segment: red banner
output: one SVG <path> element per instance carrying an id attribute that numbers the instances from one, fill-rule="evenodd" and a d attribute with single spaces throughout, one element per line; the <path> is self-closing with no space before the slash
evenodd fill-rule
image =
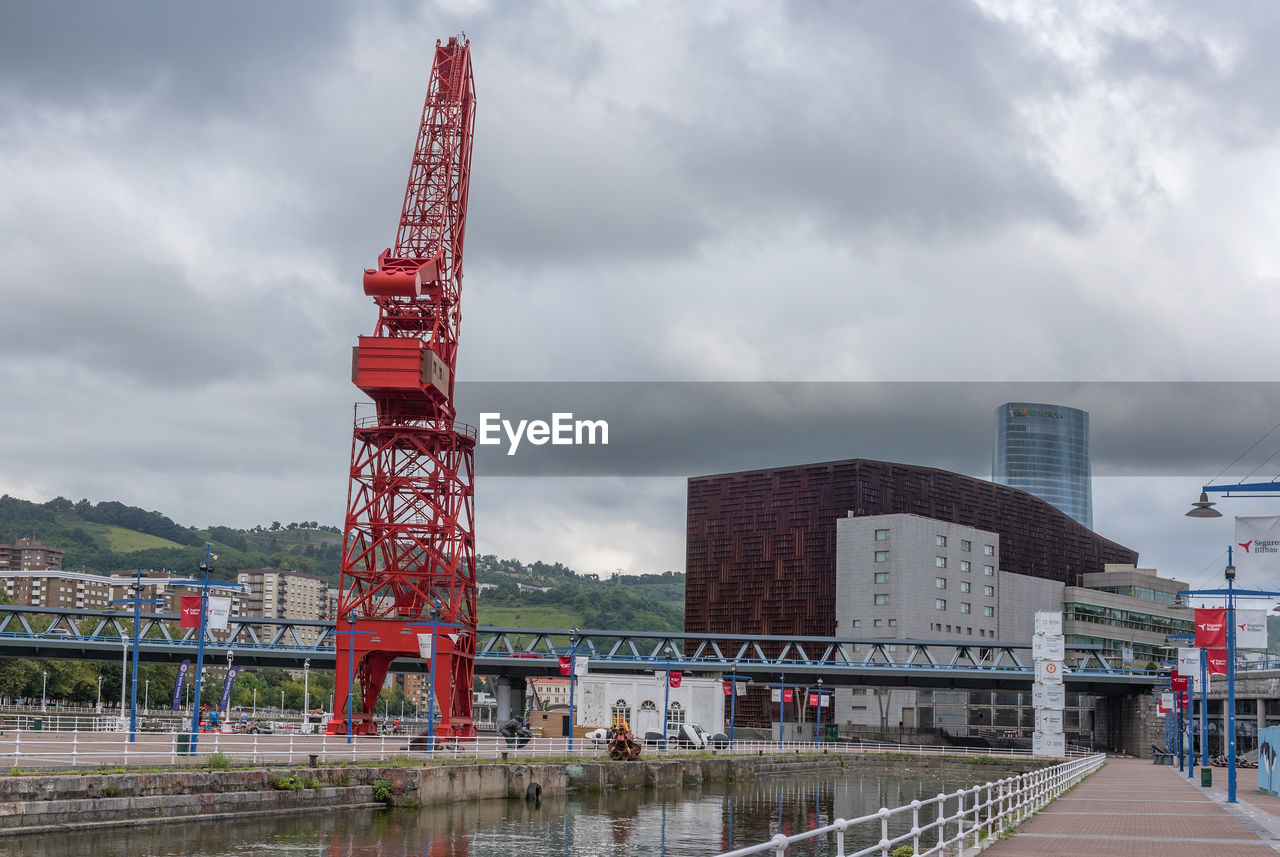
<path id="1" fill-rule="evenodd" d="M 682 678 L 682 673 L 678 671 L 672 671 L 669 674 L 670 687 L 675 688 L 681 687 L 680 686 Z"/>
<path id="2" fill-rule="evenodd" d="M 1188 678 L 1174 673 L 1171 678 L 1171 685 L 1174 692 L 1179 693 L 1187 691 L 1188 687 Z"/>
<path id="3" fill-rule="evenodd" d="M 199 628 L 200 624 L 201 596 L 180 596 L 180 628 Z"/>
<path id="4" fill-rule="evenodd" d="M 733 682 L 726 680 L 722 681 L 723 691 L 725 696 L 731 695 L 733 691 Z"/>
<path id="5" fill-rule="evenodd" d="M 1198 648 L 1222 648 L 1226 646 L 1226 608 L 1195 608 L 1195 626 L 1194 645 Z"/>
<path id="6" fill-rule="evenodd" d="M 791 703 L 793 700 L 793 689 L 789 688 L 785 688 L 783 691 L 783 701 L 786 703 Z"/>
<path id="7" fill-rule="evenodd" d="M 814 692 L 810 692 L 809 697 L 808 706 L 820 706 L 820 694 Z"/>
<path id="8" fill-rule="evenodd" d="M 1225 648 L 1215 649 L 1207 649 L 1207 674 L 1212 675 L 1227 675 L 1228 671 L 1227 664 L 1227 652 Z"/>
<path id="9" fill-rule="evenodd" d="M 558 656 L 558 664 L 560 672 L 562 676 L 569 676 L 571 672 L 571 660 L 569 656 Z"/>

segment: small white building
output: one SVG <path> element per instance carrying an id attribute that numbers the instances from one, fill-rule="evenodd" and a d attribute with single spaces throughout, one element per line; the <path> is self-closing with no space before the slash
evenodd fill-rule
<path id="1" fill-rule="evenodd" d="M 628 675 L 593 673 L 578 679 L 575 704 L 575 726 L 610 727 L 625 723 L 634 734 L 641 736 L 648 731 L 661 732 L 664 701 L 668 708 L 668 724 L 671 731 L 686 723 L 697 724 L 710 733 L 723 732 L 725 722 L 725 697 L 721 680 L 717 678 L 698 678 L 682 674 L 677 687 L 665 688 L 667 675 L 664 670 L 651 674 Z"/>

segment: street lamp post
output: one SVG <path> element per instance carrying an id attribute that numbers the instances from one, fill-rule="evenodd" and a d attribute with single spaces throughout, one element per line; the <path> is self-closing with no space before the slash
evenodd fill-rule
<path id="1" fill-rule="evenodd" d="M 285 692 L 283 688 L 281 690 L 281 696 L 280 707 L 281 715 L 283 716 L 285 709 L 284 704 L 285 706 Z"/>
<path id="2" fill-rule="evenodd" d="M 144 714 L 149 714 L 149 679 L 145 679 L 144 692 Z"/>
<path id="3" fill-rule="evenodd" d="M 428 741 L 427 752 L 434 752 L 436 680 L 436 651 L 438 647 L 438 632 L 441 627 L 458 629 L 457 625 L 439 622 L 436 610 L 433 606 L 431 616 L 433 621 L 420 623 L 410 623 L 407 627 L 422 627 L 429 628 L 430 641 L 429 662 L 429 675 L 425 688 L 428 706 L 428 729 L 427 733 Z"/>
<path id="4" fill-rule="evenodd" d="M 97 694 L 96 709 L 97 713 L 101 713 L 101 694 L 102 676 L 100 673 L 97 678 Z"/>
<path id="5" fill-rule="evenodd" d="M 731 708 L 729 726 L 729 745 L 732 749 L 734 742 L 734 727 L 736 711 L 736 706 L 737 684 L 738 680 L 747 681 L 751 680 L 749 676 L 740 676 L 732 673 L 721 678 L 730 681 L 730 686 Z"/>
<path id="6" fill-rule="evenodd" d="M 134 742 L 137 730 L 137 710 L 136 689 L 138 676 L 139 658 L 140 608 L 142 604 L 166 604 L 165 599 L 142 599 L 141 578 L 141 569 L 137 568 L 132 598 L 113 599 L 110 604 L 129 604 L 133 606 L 133 632 L 132 636 L 133 654 L 132 677 L 132 694 L 130 710 L 129 741 Z M 122 694 L 121 715 L 123 719 L 123 681 L 122 677 Z M 122 634 L 122 645 L 128 645 Z"/>
<path id="7" fill-rule="evenodd" d="M 306 723 L 306 716 L 309 711 L 309 670 L 310 660 L 304 658 L 304 705 L 303 709 L 304 721 L 304 727 Z"/>
<path id="8" fill-rule="evenodd" d="M 122 683 L 120 705 L 120 718 L 123 722 L 126 700 L 126 690 L 128 685 L 127 678 L 127 658 L 129 650 L 129 641 L 127 637 L 121 636 L 122 652 L 122 670 L 121 677 Z M 132 739 L 132 732 L 130 736 Z"/>
<path id="9" fill-rule="evenodd" d="M 41 711 L 44 712 L 47 710 L 47 671 L 42 672 L 42 698 Z"/>
<path id="10" fill-rule="evenodd" d="M 663 747 L 664 751 L 668 749 L 669 715 L 669 695 L 671 679 L 671 666 L 670 662 L 671 648 L 668 642 L 664 646 L 666 679 L 664 685 L 664 708 L 662 728 L 663 740 Z"/>
<path id="11" fill-rule="evenodd" d="M 569 674 L 569 722 L 568 751 L 573 752 L 573 736 L 575 699 L 574 695 L 576 682 L 576 648 L 581 636 L 576 627 L 571 630 L 570 638 L 571 642 L 569 660 L 570 669 Z"/>
<path id="12" fill-rule="evenodd" d="M 252 719 L 256 720 L 256 701 L 257 689 L 255 686 L 252 690 L 253 697 L 252 706 Z"/>
<path id="13" fill-rule="evenodd" d="M 1228 546 L 1228 564 L 1224 570 L 1227 588 L 1214 590 L 1185 590 L 1178 592 L 1178 596 L 1211 596 L 1224 598 L 1226 603 L 1227 659 L 1227 690 L 1225 736 L 1227 751 L 1228 803 L 1236 803 L 1237 782 L 1236 767 L 1235 688 L 1236 636 L 1235 619 L 1235 601 L 1239 598 L 1280 598 L 1280 592 L 1263 590 L 1248 590 L 1235 588 L 1234 583 L 1236 572 L 1233 562 L 1233 548 Z"/>

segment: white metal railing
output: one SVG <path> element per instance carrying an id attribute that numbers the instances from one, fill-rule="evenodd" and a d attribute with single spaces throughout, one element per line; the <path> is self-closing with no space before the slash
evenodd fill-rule
<path id="1" fill-rule="evenodd" d="M 882 808 L 875 813 L 851 820 L 838 819 L 831 824 L 792 836 L 776 835 L 769 841 L 723 853 L 719 857 L 744 857 L 756 854 L 771 854 L 781 857 L 795 843 L 835 837 L 834 857 L 888 856 L 897 847 L 910 844 L 916 856 L 962 854 L 968 847 L 977 848 L 986 840 L 992 840 L 1021 822 L 1103 765 L 1106 756 L 1095 754 L 1017 776 L 1003 779 L 893 808 Z M 845 832 L 866 825 L 878 841 L 857 851 L 847 852 L 845 848 Z M 890 821 L 896 817 L 910 818 L 910 830 L 890 837 Z"/>
<path id="2" fill-rule="evenodd" d="M 468 761 L 492 760 L 531 761 L 567 758 L 601 759 L 606 755 L 605 745 L 577 736 L 570 750 L 568 738 L 536 738 L 516 740 L 493 736 L 462 740 L 436 738 L 430 747 L 425 736 L 388 733 L 347 739 L 346 735 L 311 735 L 289 732 L 284 734 L 200 733 L 193 753 L 190 734 L 185 732 L 135 732 L 131 741 L 128 733 L 120 730 L 118 717 L 102 717 L 88 728 L 64 731 L 14 729 L 10 723 L 0 734 L 0 766 L 59 768 L 110 765 L 207 764 L 209 754 L 218 753 L 235 763 L 306 763 L 312 755 L 326 762 L 387 760 L 410 758 L 415 760 Z M 990 750 L 964 747 L 850 743 L 824 743 L 818 748 L 812 742 L 738 741 L 731 747 L 711 747 L 698 752 L 672 742 L 667 746 L 645 745 L 641 759 L 686 756 L 693 752 L 720 755 L 759 756 L 798 756 L 820 759 L 827 755 L 894 754 L 913 757 L 944 756 L 1028 758 L 1027 750 Z"/>

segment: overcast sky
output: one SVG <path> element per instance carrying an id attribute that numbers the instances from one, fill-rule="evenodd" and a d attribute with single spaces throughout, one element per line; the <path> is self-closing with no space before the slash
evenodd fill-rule
<path id="1" fill-rule="evenodd" d="M 460 398 L 473 382 L 965 382 L 967 390 L 936 423 L 991 424 L 993 382 L 1189 382 L 1276 381 L 1280 337 L 1266 334 L 1280 304 L 1280 7 L 1273 3 L 810 2 L 296 3 L 47 2 L 0 5 L 0 491 L 26 498 L 119 499 L 197 526 L 303 520 L 342 524 L 355 389 L 349 382 L 350 348 L 376 319 L 359 275 L 393 239 L 435 41 L 463 31 L 471 41 L 478 100 L 458 373 Z M 1107 438 L 1117 419 L 1144 461 L 1130 469 L 1114 444 L 1094 488 L 1096 528 L 1169 574 L 1205 584 L 1217 578 L 1231 526 L 1183 518 L 1199 487 L 1280 420 L 1277 407 L 1232 407 L 1229 387 L 1188 404 L 1184 426 L 1173 394 L 1146 427 L 1124 408 L 1091 403 L 1094 434 Z M 683 569 L 684 480 L 721 460 L 684 455 L 688 474 L 625 469 L 611 475 L 478 476 L 479 550 L 600 572 Z M 845 448 L 831 442 L 762 449 L 759 467 L 832 458 L 888 456 L 990 476 L 990 434 L 970 431 L 977 450 L 943 454 L 924 432 L 916 449 L 874 443 L 851 428 Z M 716 449 L 716 413 L 695 401 L 664 443 Z M 1280 473 L 1279 432 L 1236 469 L 1268 480 Z M 1226 500 L 1228 515 L 1280 512 L 1280 501 Z M 1164 439 L 1190 439 L 1161 459 Z"/>

